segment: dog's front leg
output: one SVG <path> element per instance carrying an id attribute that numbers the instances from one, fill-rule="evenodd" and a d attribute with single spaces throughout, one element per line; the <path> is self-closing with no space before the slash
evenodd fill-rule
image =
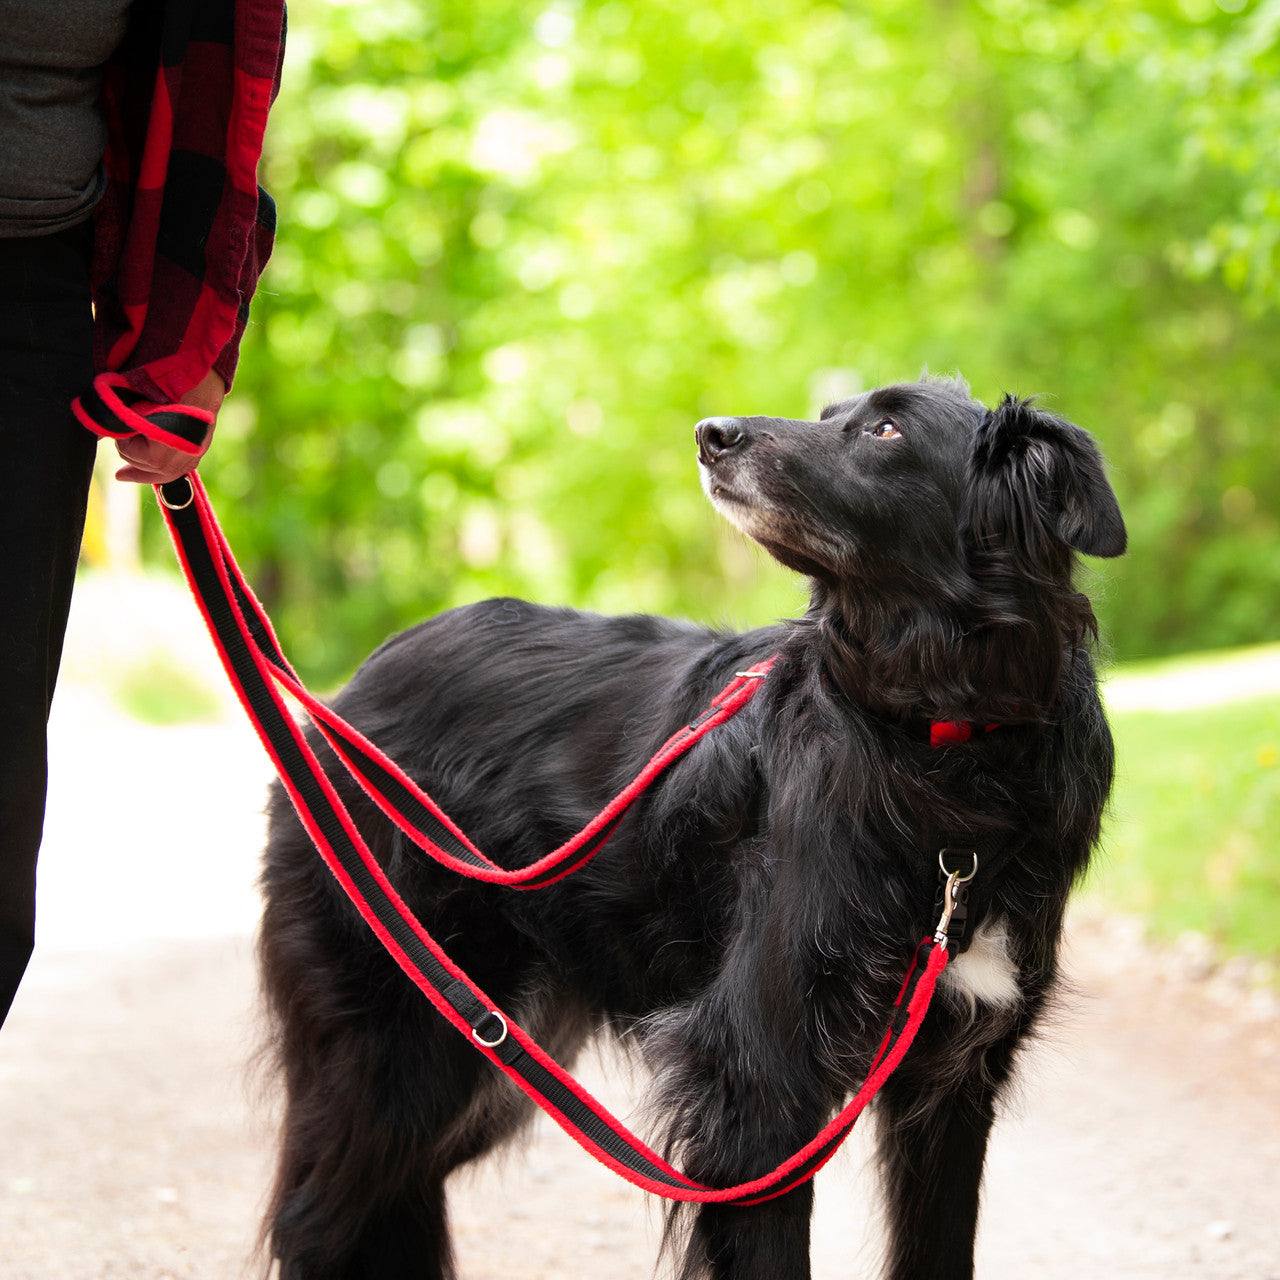
<path id="1" fill-rule="evenodd" d="M 810 1277 L 810 1221 L 813 1199 L 812 1182 L 807 1182 L 782 1196 L 759 1205 L 742 1207 L 711 1205 L 701 1206 L 691 1230 L 679 1273 L 681 1280 L 805 1280 Z"/>
<path id="2" fill-rule="evenodd" d="M 740 990 L 732 1020 L 714 998 L 689 1009 L 676 1038 L 683 1044 L 666 1043 L 679 1065 L 664 1072 L 662 1105 L 677 1117 L 670 1137 L 685 1173 L 703 1183 L 716 1188 L 732 1186 L 764 1175 L 798 1151 L 822 1125 L 823 1105 L 814 1073 L 803 1065 L 808 1056 L 801 1045 L 783 1046 L 768 1030 L 768 1019 L 757 1009 L 747 1014 Z M 670 1245 L 688 1228 L 678 1275 L 681 1280 L 806 1280 L 809 1276 L 809 1231 L 812 1202 L 812 1184 L 806 1183 L 782 1196 L 751 1206 L 707 1205 L 676 1208 L 667 1232 Z"/>
<path id="3" fill-rule="evenodd" d="M 887 1201 L 888 1251 L 887 1280 L 972 1280 L 981 1183 L 988 1141 L 999 1091 L 1009 1074 L 1016 1039 L 1012 1038 L 976 1054 L 968 1072 L 959 1079 L 947 1072 L 945 1063 L 931 1074 L 931 1054 L 906 1062 L 880 1093 L 877 1138 Z"/>

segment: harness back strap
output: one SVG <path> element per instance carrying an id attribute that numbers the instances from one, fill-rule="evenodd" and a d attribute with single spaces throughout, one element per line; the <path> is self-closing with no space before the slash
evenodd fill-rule
<path id="1" fill-rule="evenodd" d="M 667 1199 L 745 1205 L 781 1195 L 812 1176 L 830 1158 L 911 1045 L 948 957 L 946 946 L 928 938 L 920 943 L 895 1003 L 893 1020 L 875 1055 L 864 1083 L 845 1108 L 796 1154 L 766 1174 L 728 1188 L 713 1189 L 682 1174 L 631 1132 L 484 995 L 423 927 L 396 892 L 364 840 L 283 699 L 281 688 L 302 689 L 280 651 L 270 625 L 236 568 L 198 477 L 192 475 L 160 488 L 161 502 L 180 562 L 230 680 L 276 768 L 301 821 L 324 862 L 383 946 L 438 1011 L 585 1149 L 630 1182 Z M 372 773 L 384 767 L 382 754 L 326 709 L 320 728 L 331 733 Z M 458 833 L 459 840 L 486 865 L 472 866 L 456 853 L 451 855 L 461 873 L 493 880 L 488 870 L 499 870 Z M 723 693 L 705 714 L 709 725 L 737 698 Z M 575 865 L 597 852 L 634 796 L 607 822 L 607 832 Z M 650 762 L 650 768 L 678 737 L 672 759 L 693 744 L 677 734 Z M 588 850 L 591 836 L 562 861 Z M 740 677 L 753 692 L 758 678 Z M 306 709 L 322 706 L 307 694 Z"/>

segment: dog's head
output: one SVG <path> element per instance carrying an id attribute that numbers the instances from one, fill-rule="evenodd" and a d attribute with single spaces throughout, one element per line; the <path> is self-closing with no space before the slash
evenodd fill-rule
<path id="1" fill-rule="evenodd" d="M 702 485 L 718 510 L 783 564 L 811 576 L 827 594 L 842 598 L 846 615 L 906 616 L 932 613 L 967 635 L 987 624 L 1030 625 L 1055 647 L 1080 641 L 1093 620 L 1086 603 L 1070 589 L 1075 552 L 1115 557 L 1125 550 L 1125 525 L 1095 444 L 1084 430 L 1010 396 L 990 411 L 956 381 L 933 379 L 881 388 L 829 406 L 815 422 L 762 417 L 705 419 L 696 428 Z"/>
<path id="2" fill-rule="evenodd" d="M 1056 565 L 1071 549 L 1099 556 L 1119 556 L 1125 549 L 1125 527 L 1096 446 L 1085 431 L 1009 396 L 994 412 L 971 399 L 959 383 L 933 380 L 881 388 L 827 407 L 817 422 L 758 417 L 704 419 L 696 429 L 702 485 L 713 503 L 728 519 L 786 565 L 823 581 L 929 579 L 973 555 L 1000 549 L 1015 551 L 1022 560 Z"/>

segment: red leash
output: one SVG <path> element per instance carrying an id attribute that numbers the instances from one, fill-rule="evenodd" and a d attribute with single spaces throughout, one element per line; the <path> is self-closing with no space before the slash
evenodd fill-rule
<path id="1" fill-rule="evenodd" d="M 944 919 L 935 936 L 920 943 L 894 1006 L 892 1019 L 858 1094 L 811 1142 L 768 1174 L 728 1188 L 713 1189 L 684 1176 L 633 1134 L 496 1007 L 429 935 L 396 892 L 372 854 L 284 701 L 282 690 L 298 700 L 356 780 L 401 830 L 429 855 L 463 875 L 520 889 L 538 889 L 571 873 L 598 853 L 632 804 L 661 773 L 706 734 L 743 708 L 759 688 L 772 659 L 735 676 L 699 717 L 673 734 L 634 780 L 583 830 L 540 860 L 515 871 L 504 870 L 480 852 L 425 793 L 366 738 L 306 691 L 281 651 L 267 616 L 240 574 L 197 475 L 156 488 L 178 557 L 228 676 L 321 857 L 382 944 L 438 1011 L 591 1154 L 641 1188 L 670 1199 L 745 1205 L 780 1195 L 811 1177 L 829 1159 L 911 1045 L 948 957 L 946 926 L 958 897 L 958 874 L 950 875 L 944 895 Z"/>

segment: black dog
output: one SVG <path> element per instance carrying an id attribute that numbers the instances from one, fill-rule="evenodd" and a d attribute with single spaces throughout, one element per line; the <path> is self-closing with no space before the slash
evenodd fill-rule
<path id="1" fill-rule="evenodd" d="M 602 1025 L 636 1045 L 652 1067 L 668 1149 L 691 1177 L 722 1187 L 765 1173 L 806 1143 L 862 1081 L 915 946 L 935 928 L 939 849 L 959 844 L 999 851 L 980 866 L 970 892 L 968 950 L 953 961 L 913 1047 L 876 1102 L 894 1280 L 969 1278 L 984 1156 L 997 1099 L 1052 987 L 1067 891 L 1088 860 L 1111 784 L 1113 755 L 1088 650 L 1097 630 L 1088 601 L 1072 587 L 1074 553 L 1120 555 L 1126 532 L 1098 452 L 1083 430 L 1011 398 L 989 412 L 957 382 L 929 381 L 880 389 L 827 408 L 818 422 L 716 417 L 697 426 L 702 481 L 714 505 L 780 561 L 812 578 L 812 604 L 802 620 L 737 636 L 649 617 L 607 618 L 503 600 L 456 610 L 392 639 L 368 660 L 335 705 L 429 791 L 481 848 L 505 866 L 523 866 L 579 830 L 736 671 L 775 652 L 779 658 L 751 705 L 696 746 L 657 783 L 589 867 L 543 891 L 520 893 L 467 881 L 434 865 L 341 783 L 393 883 L 456 962 L 563 1063 Z M 473 1051 L 406 980 L 344 900 L 278 791 L 264 877 L 263 973 L 287 1095 L 282 1154 L 267 1228 L 284 1280 L 450 1276 L 444 1177 L 508 1137 L 530 1117 L 525 1097 Z M 808 1276 L 810 1183 L 757 1207 L 705 1207 L 682 1216 L 680 1276 L 785 1280 Z M 963 744 L 931 746 L 931 722 L 962 723 Z"/>

